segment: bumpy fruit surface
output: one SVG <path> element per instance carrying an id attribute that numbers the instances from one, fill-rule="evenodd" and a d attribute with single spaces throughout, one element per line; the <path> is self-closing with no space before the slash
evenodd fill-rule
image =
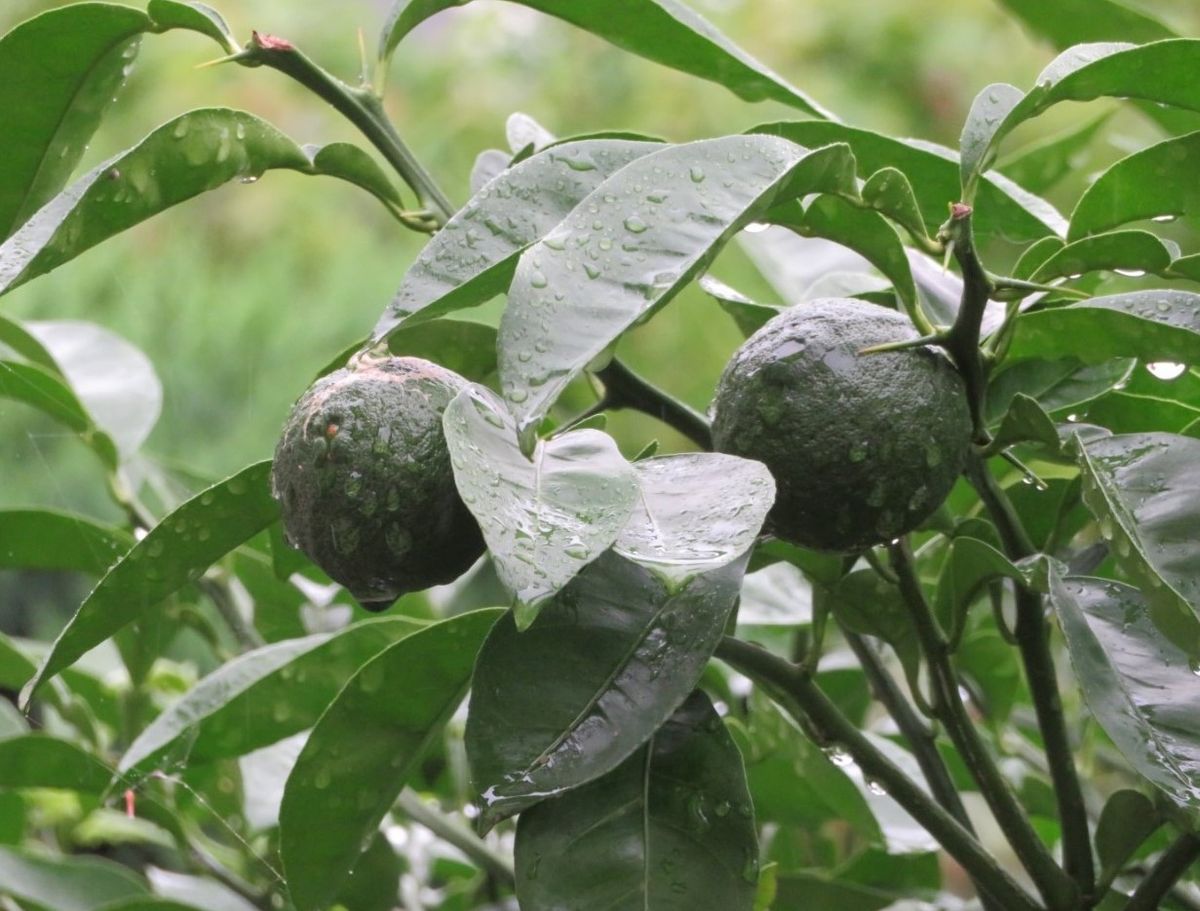
<path id="1" fill-rule="evenodd" d="M 940 505 L 961 471 L 970 447 L 971 423 L 963 381 L 947 357 L 929 347 L 887 353 L 859 354 L 865 347 L 918 337 L 908 318 L 899 313 L 861 300 L 820 299 L 795 306 L 769 321 L 734 354 L 719 382 L 714 403 L 714 439 L 718 450 L 765 462 L 777 482 L 778 494 L 768 521 L 773 532 L 787 541 L 822 551 L 849 552 L 888 541 L 916 527 Z"/>
<path id="2" fill-rule="evenodd" d="M 365 360 L 320 379 L 295 403 L 275 452 L 272 481 L 275 497 L 281 501 L 284 529 L 290 541 L 369 609 L 383 609 L 402 594 L 453 581 L 476 560 L 485 548 L 478 525 L 458 495 L 442 427 L 442 412 L 467 381 L 455 373 L 416 357 Z"/>

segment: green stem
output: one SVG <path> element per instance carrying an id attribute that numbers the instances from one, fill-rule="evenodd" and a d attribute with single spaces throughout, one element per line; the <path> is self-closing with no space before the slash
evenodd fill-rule
<path id="1" fill-rule="evenodd" d="M 1090 844 L 1090 829 L 1085 801 L 1074 763 L 1074 748 L 1067 730 L 1049 639 L 1049 626 L 1040 594 L 1018 584 L 1015 590 L 1016 615 L 1016 637 L 1041 734 L 1054 788 L 1062 830 L 1064 865 L 1067 873 L 1078 885 L 1085 899 L 1095 901 L 1095 870 Z M 966 474 L 991 515 L 1010 559 L 1018 560 L 1036 553 L 1034 546 L 1010 501 L 983 462 L 975 458 Z"/>
<path id="2" fill-rule="evenodd" d="M 717 656 L 741 673 L 755 681 L 803 726 L 813 726 L 828 744 L 835 743 L 846 750 L 867 777 L 877 782 L 919 823 L 928 831 L 980 886 L 985 893 L 1007 911 L 1039 911 L 1038 905 L 980 844 L 967 829 L 874 746 L 871 742 L 826 696 L 816 684 L 795 665 L 759 647 L 731 637 L 725 637 L 717 650 Z"/>
<path id="3" fill-rule="evenodd" d="M 952 209 L 951 217 L 939 231 L 939 238 L 951 248 L 962 273 L 963 287 L 959 310 L 954 323 L 946 334 L 945 346 L 963 377 L 966 386 L 976 440 L 981 443 L 986 443 L 988 436 L 983 416 L 986 387 L 986 369 L 980 348 L 981 325 L 987 305 L 994 289 L 975 249 L 972 228 L 972 210 L 968 205 L 956 204 Z"/>
<path id="4" fill-rule="evenodd" d="M 1192 833 L 1185 833 L 1177 838 L 1152 866 L 1147 876 L 1139 885 L 1125 907 L 1125 911 L 1153 911 L 1160 908 L 1162 900 L 1193 863 L 1200 859 L 1200 837 Z"/>
<path id="5" fill-rule="evenodd" d="M 455 209 L 432 177 L 422 166 L 403 141 L 391 123 L 378 96 L 368 90 L 350 86 L 330 74 L 287 41 L 255 32 L 248 46 L 230 59 L 247 66 L 265 65 L 287 75 L 330 104 L 358 128 L 416 193 L 422 205 L 436 212 L 442 225 L 449 220 Z"/>
<path id="6" fill-rule="evenodd" d="M 618 359 L 613 358 L 608 365 L 595 374 L 604 384 L 605 393 L 600 403 L 600 410 L 632 408 L 656 418 L 690 439 L 705 451 L 711 451 L 713 447 L 711 427 L 703 415 L 637 375 Z"/>
<path id="7" fill-rule="evenodd" d="M 426 803 L 411 789 L 406 788 L 398 798 L 397 805 L 405 816 L 423 826 L 441 839 L 459 850 L 481 868 L 510 887 L 516 882 L 512 862 L 494 850 L 478 837 L 465 825 Z"/>
<path id="8" fill-rule="evenodd" d="M 929 666 L 935 710 L 1015 853 L 1050 907 L 1065 910 L 1077 908 L 1078 890 L 1058 866 L 1037 834 L 998 767 L 968 714 L 960 696 L 957 676 L 952 666 L 948 642 L 929 606 L 916 575 L 907 541 L 890 546 L 892 566 L 899 580 L 899 586 Z"/>
<path id="9" fill-rule="evenodd" d="M 1022 296 L 1035 293 L 1052 293 L 1078 300 L 1090 299 L 1092 295 L 1081 290 L 1058 285 L 1053 285 L 1017 279 L 1009 277 L 989 275 L 988 278 L 994 293 L 1008 291 L 1022 293 Z M 1008 295 L 1001 295 L 996 299 L 1006 299 Z"/>

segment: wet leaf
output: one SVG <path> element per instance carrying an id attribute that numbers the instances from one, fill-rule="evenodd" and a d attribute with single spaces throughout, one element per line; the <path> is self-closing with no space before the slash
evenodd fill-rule
<path id="1" fill-rule="evenodd" d="M 302 150 L 310 160 L 313 171 L 322 175 L 335 177 L 360 187 L 386 203 L 401 207 L 403 200 L 393 181 L 367 152 L 352 143 L 337 142 L 324 145 L 305 145 Z"/>
<path id="2" fill-rule="evenodd" d="M 1097 824 L 1094 840 L 1102 871 L 1113 874 L 1121 870 L 1141 844 L 1162 824 L 1162 819 L 1149 798 L 1135 790 L 1125 789 L 1114 792 L 1106 801 Z"/>
<path id="3" fill-rule="evenodd" d="M 1163 791 L 1180 806 L 1194 811 L 1200 804 L 1200 730 L 1196 680 L 1187 655 L 1162 635 L 1149 619 L 1150 608 L 1137 588 L 1113 581 L 1080 577 L 1059 578 L 1051 576 L 1050 596 L 1065 637 L 1077 681 L 1092 714 L 1136 772 Z"/>
<path id="4" fill-rule="evenodd" d="M 500 328 L 500 372 L 503 390 L 523 438 L 536 427 L 567 383 L 631 327 L 665 304 L 709 264 L 729 238 L 776 203 L 824 186 L 831 180 L 830 167 L 845 160 L 845 149 L 811 152 L 784 140 L 765 136 L 733 136 L 668 147 L 638 159 L 605 181 L 550 233 L 523 253 L 513 279 Z"/>
<path id="5" fill-rule="evenodd" d="M 1023 442 L 1036 442 L 1056 452 L 1059 447 L 1059 437 L 1054 423 L 1035 399 L 1022 393 L 1017 393 L 1011 400 L 997 430 L 991 445 L 991 451 L 998 452 L 1012 445 Z"/>
<path id="6" fill-rule="evenodd" d="M 1006 364 L 989 381 L 985 414 L 988 425 L 995 425 L 1007 412 L 1016 395 L 1023 394 L 1035 399 L 1047 413 L 1051 413 L 1083 405 L 1100 397 L 1129 378 L 1135 364 L 1132 359 L 1114 360 L 1095 365 L 1085 365 L 1072 357 L 1054 360 L 1029 359 Z"/>
<path id="7" fill-rule="evenodd" d="M 22 689 L 21 705 L 27 705 L 38 687 L 101 642 L 141 616 L 184 585 L 198 578 L 210 565 L 278 518 L 278 506 L 269 492 L 270 463 L 260 461 L 190 499 L 166 517 L 109 570 L 56 639 L 35 675 Z"/>
<path id="8" fill-rule="evenodd" d="M 520 252 L 550 231 L 605 179 L 639 157 L 663 147 L 659 144 L 605 139 L 558 145 L 496 175 L 431 239 L 406 274 L 392 302 L 374 328 L 373 338 L 383 338 L 402 324 L 426 320 L 457 310 L 480 304 L 508 288 Z"/>
<path id="9" fill-rule="evenodd" d="M 1163 635 L 1195 661 L 1200 661 L 1200 549 L 1196 545 L 1195 530 L 1200 527 L 1200 440 L 1167 433 L 1124 434 L 1079 443 L 1079 463 L 1084 476 L 1083 501 L 1099 522 L 1100 530 L 1121 568 L 1144 589 L 1153 623 Z"/>
<path id="10" fill-rule="evenodd" d="M 1045 283 L 1057 278 L 1072 277 L 1099 270 L 1117 271 L 1127 275 L 1138 275 L 1146 273 L 1162 274 L 1168 269 L 1173 258 L 1171 252 L 1159 238 L 1146 231 L 1128 230 L 1098 234 L 1072 242 L 1054 253 L 1032 272 L 1029 280 Z"/>
<path id="11" fill-rule="evenodd" d="M 761 463 L 719 453 L 696 453 L 658 457 L 637 462 L 634 467 L 640 493 L 631 515 L 612 546 L 617 553 L 659 575 L 672 584 L 679 584 L 694 576 L 721 567 L 749 552 L 775 499 L 775 483 L 768 470 Z"/>
<path id="12" fill-rule="evenodd" d="M 150 0 L 147 11 L 153 22 L 155 31 L 165 31 L 173 29 L 184 29 L 206 35 L 218 43 L 230 54 L 238 52 L 240 49 L 228 25 L 219 12 L 207 4 L 199 2 L 181 2 L 181 0 Z"/>
<path id="13" fill-rule="evenodd" d="M 487 149 L 477 155 L 469 179 L 469 187 L 472 197 L 476 194 L 489 182 L 509 168 L 511 160 L 511 154 L 498 149 Z"/>
<path id="14" fill-rule="evenodd" d="M 914 190 L 904 173 L 893 167 L 884 167 L 871 174 L 861 187 L 861 196 L 864 203 L 887 217 L 917 238 L 927 238 L 927 229 Z"/>
<path id="15" fill-rule="evenodd" d="M 740 292 L 710 275 L 703 275 L 697 283 L 703 291 L 715 299 L 722 308 L 731 316 L 744 337 L 748 338 L 768 321 L 779 314 L 783 308 L 757 302 L 747 297 Z"/>
<path id="16" fill-rule="evenodd" d="M 960 173 L 964 200 L 970 200 L 976 178 L 991 166 L 995 155 L 993 143 L 995 134 L 1006 118 L 1024 97 L 1024 93 L 1015 86 L 1004 83 L 995 83 L 984 88 L 976 95 L 965 121 L 959 142 L 960 152 Z"/>
<path id="17" fill-rule="evenodd" d="M 280 851 L 292 899 L 300 911 L 321 909 L 338 891 L 421 758 L 466 695 L 476 651 L 501 611 L 489 609 L 461 615 L 432 625 L 384 649 L 356 672 L 317 722 L 288 779 L 280 812 Z"/>
<path id="18" fill-rule="evenodd" d="M 10 361 L 0 361 L 0 398 L 8 398 L 30 405 L 72 430 L 98 455 L 108 469 L 115 470 L 120 462 L 113 440 L 97 426 L 69 386 L 56 374 L 36 365 Z"/>
<path id="19" fill-rule="evenodd" d="M 1077 126 L 1035 142 L 1014 152 L 1000 161 L 996 169 L 1020 186 L 1033 193 L 1044 193 L 1052 189 L 1069 174 L 1089 166 L 1093 158 L 1092 146 L 1099 131 L 1110 120 L 1111 112 L 1106 111 Z"/>
<path id="20" fill-rule="evenodd" d="M 0 175 L 0 239 L 7 238 L 65 185 L 101 120 L 123 84 L 150 21 L 142 11 L 115 4 L 92 2 L 52 9 L 22 23 L 0 39 L 0 110 L 5 111 L 5 153 Z"/>
<path id="21" fill-rule="evenodd" d="M 697 690 L 642 748 L 611 773 L 566 795 L 542 802 L 519 817 L 516 847 L 517 896 L 525 911 L 547 911 L 568 905 L 591 908 L 686 908 L 698 911 L 752 911 L 758 874 L 757 836 L 742 758 L 707 696 Z"/>
<path id="22" fill-rule="evenodd" d="M 133 538 L 123 531 L 85 517 L 51 510 L 0 510 L 0 567 L 8 568 L 71 571 L 101 575 L 125 552 L 133 545 Z"/>
<path id="23" fill-rule="evenodd" d="M 148 890 L 143 881 L 124 866 L 111 861 L 90 857 L 50 857 L 0 845 L 0 894 L 56 911 L 94 911 L 103 905 L 125 899 L 148 894 Z"/>
<path id="24" fill-rule="evenodd" d="M 1024 584 L 1025 576 L 998 550 L 986 542 L 960 534 L 952 540 L 939 576 L 934 604 L 935 613 L 944 630 L 958 632 L 964 629 L 966 612 L 984 584 L 998 578 L 1008 578 Z"/>
<path id="25" fill-rule="evenodd" d="M 485 828 L 542 800 L 593 780 L 616 768 L 650 737 L 694 688 L 721 636 L 737 595 L 746 561 L 742 560 L 694 578 L 674 591 L 647 570 L 609 551 L 579 574 L 522 634 L 508 615 L 495 625 L 478 657 L 466 732 L 466 747 Z M 557 683 L 548 691 L 548 679 Z"/>
<path id="26" fill-rule="evenodd" d="M 833 118 L 818 103 L 741 49 L 705 19 L 677 0 L 630 0 L 598 6 L 566 0 L 515 0 L 525 6 L 552 15 L 604 39 L 625 50 L 664 65 L 720 84 L 747 101 L 775 100 L 820 118 Z M 470 0 L 396 0 L 380 37 L 379 58 L 386 63 L 404 37 L 419 24 L 442 10 L 462 5 Z"/>
<path id="27" fill-rule="evenodd" d="M 518 445 L 516 424 L 502 402 L 485 388 L 475 385 L 459 394 L 444 411 L 443 422 L 459 493 L 478 521 L 502 582 L 517 597 L 517 624 L 523 629 L 533 621 L 543 604 L 613 543 L 629 518 L 638 496 L 638 481 L 632 466 L 624 459 L 611 437 L 597 430 L 575 430 L 538 443 L 531 459 L 523 455 Z"/>
<path id="28" fill-rule="evenodd" d="M 392 643 L 421 629 L 423 623 L 402 616 L 363 621 L 336 633 L 324 633 L 274 643 L 236 657 L 208 675 L 156 717 L 127 749 L 118 766 L 121 773 L 144 774 L 182 750 L 189 765 L 242 756 L 311 727 L 357 669 Z"/>

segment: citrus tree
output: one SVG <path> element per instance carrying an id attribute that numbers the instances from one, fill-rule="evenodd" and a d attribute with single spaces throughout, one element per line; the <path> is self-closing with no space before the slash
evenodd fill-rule
<path id="1" fill-rule="evenodd" d="M 982 908 L 988 911 L 1200 909 L 1192 864 L 1200 855 L 1200 373 L 1200 262 L 1187 221 L 1200 213 L 1200 43 L 1111 0 L 1003 4 L 1061 50 L 1029 89 L 995 83 L 978 92 L 956 150 L 850 126 L 674 0 L 519 0 L 653 61 L 793 109 L 797 118 L 690 143 L 615 131 L 561 138 L 522 114 L 508 119 L 509 150 L 483 150 L 460 208 L 406 145 L 382 102 L 390 58 L 417 25 L 464 0 L 399 0 L 358 80 L 337 79 L 286 38 L 256 31 L 242 44 L 216 11 L 202 3 L 152 0 L 147 8 L 91 2 L 55 8 L 0 38 L 0 295 L 170 207 L 223 184 L 283 169 L 352 183 L 428 242 L 361 343 L 311 370 L 274 455 L 215 483 L 158 461 L 141 448 L 159 410 L 152 367 L 131 345 L 93 323 L 0 321 L 0 392 L 61 422 L 101 461 L 124 526 L 39 508 L 0 512 L 0 567 L 90 573 L 97 582 L 53 643 L 0 639 L 0 899 L 6 907 L 58 909 L 635 909 Z M 277 70 L 344 115 L 364 142 L 303 146 L 254 115 L 224 107 L 186 111 L 83 175 L 73 174 L 145 38 L 174 30 L 197 32 L 219 45 L 221 65 Z M 702 415 L 628 368 L 618 343 L 695 281 L 745 335 Z M 1037 117 L 1062 102 L 1123 98 L 1162 133 L 1092 177 L 1066 217 L 1040 197 L 1067 176 L 1104 122 L 1037 139 Z M 735 238 L 807 282 L 780 288 L 788 307 L 753 300 L 707 272 Z M 625 453 L 606 431 L 607 414 L 624 408 L 655 416 L 693 446 L 669 453 L 647 438 Z M 82 658 L 106 644 L 120 655 L 121 674 L 97 675 Z M 999 156 L 1018 127 L 1029 144 Z M 503 295 L 502 316 L 479 307 Z"/>

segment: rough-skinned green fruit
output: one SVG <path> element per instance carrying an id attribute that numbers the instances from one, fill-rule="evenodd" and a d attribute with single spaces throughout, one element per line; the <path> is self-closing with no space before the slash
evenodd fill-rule
<path id="1" fill-rule="evenodd" d="M 964 383 L 944 354 L 928 347 L 886 353 L 860 354 L 868 346 L 918 337 L 909 320 L 902 314 L 868 302 L 848 299 L 819 299 L 797 305 L 769 321 L 736 352 L 720 378 L 714 402 L 714 438 L 717 450 L 765 462 L 777 482 L 778 494 L 768 522 L 774 534 L 799 545 L 825 551 L 850 552 L 889 541 L 916 527 L 942 503 L 961 471 L 970 448 L 971 424 Z"/>
<path id="2" fill-rule="evenodd" d="M 479 557 L 485 547 L 478 525 L 458 495 L 442 427 L 442 412 L 467 381 L 453 372 L 419 358 L 366 359 L 317 380 L 293 407 L 275 452 L 272 481 L 275 497 L 280 500 L 286 537 L 368 609 L 383 609 L 404 593 L 455 580 Z"/>

